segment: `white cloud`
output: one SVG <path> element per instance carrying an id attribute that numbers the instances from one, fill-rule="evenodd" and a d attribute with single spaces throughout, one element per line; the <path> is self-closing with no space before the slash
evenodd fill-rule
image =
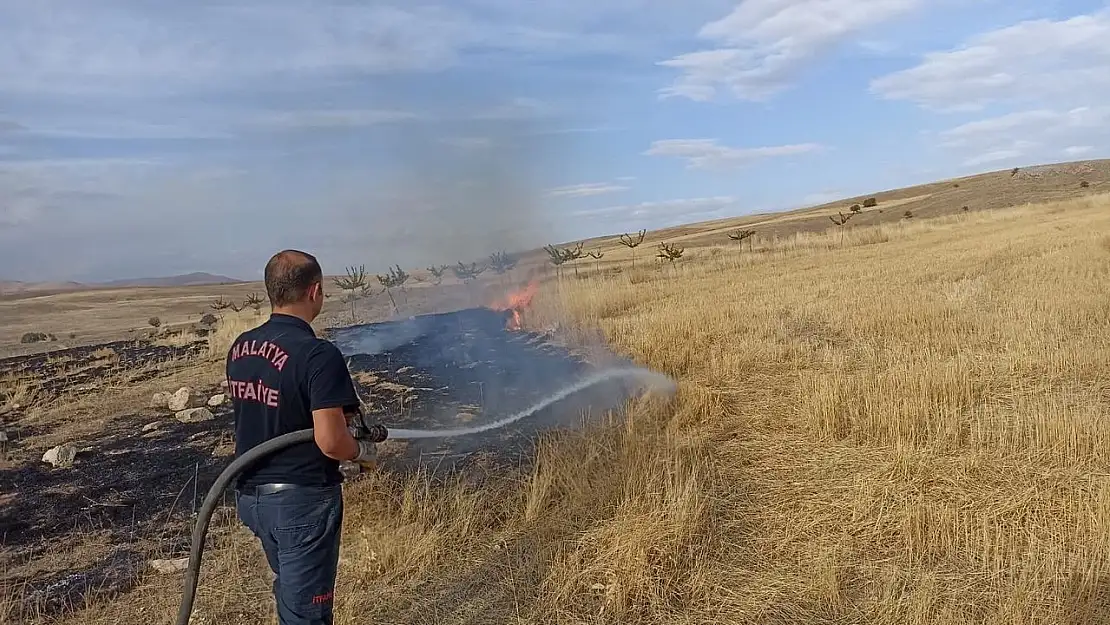
<path id="1" fill-rule="evenodd" d="M 945 111 L 979 110 L 992 103 L 1003 101 L 1057 101 L 1073 105 L 1088 102 L 1097 94 L 1100 100 L 1110 93 L 1110 73 L 1106 69 L 1110 61 L 1110 9 L 1061 20 L 1037 19 L 976 35 L 956 49 L 926 54 L 919 65 L 875 79 L 871 85 L 872 92 L 891 100 L 907 100 L 928 108 Z"/>
<path id="2" fill-rule="evenodd" d="M 354 109 L 352 110 L 329 110 L 283 111 L 258 114 L 250 123 L 271 128 L 288 129 L 354 128 L 416 120 L 422 117 L 410 111 L 369 109 Z"/>
<path id="3" fill-rule="evenodd" d="M 964 166 L 976 166 L 1020 159 L 1028 162 L 1078 156 L 1094 150 L 1086 142 L 1096 139 L 1110 140 L 1110 106 L 1078 107 L 1067 110 L 1038 109 L 1022 111 L 966 123 L 939 133 L 937 145 L 962 155 Z"/>
<path id="4" fill-rule="evenodd" d="M 471 150 L 488 149 L 494 145 L 494 141 L 488 137 L 448 137 L 441 139 L 441 143 L 460 149 Z"/>
<path id="5" fill-rule="evenodd" d="M 506 102 L 476 113 L 471 118 L 478 120 L 524 120 L 549 115 L 554 112 L 554 107 L 548 104 L 532 98 L 524 97 L 515 97 Z"/>
<path id="6" fill-rule="evenodd" d="M 644 154 L 654 156 L 667 156 L 687 159 L 689 169 L 719 170 L 741 167 L 762 159 L 797 155 L 818 151 L 823 147 L 815 143 L 795 144 L 753 148 L 736 148 L 719 145 L 716 139 L 677 139 L 655 141 Z"/>
<path id="7" fill-rule="evenodd" d="M 715 196 L 717 197 L 689 198 L 644 202 L 636 204 L 622 205 L 572 212 L 569 216 L 581 218 L 605 220 L 617 218 L 641 221 L 648 220 L 658 223 L 661 219 L 671 223 L 680 223 L 684 220 L 697 216 L 715 215 L 737 204 L 736 198 L 729 196 Z"/>
<path id="8" fill-rule="evenodd" d="M 1069 146 L 1063 149 L 1064 154 L 1070 157 L 1078 157 L 1091 152 L 1095 150 L 1094 146 L 1086 145 L 1077 145 L 1073 146 Z"/>
<path id="9" fill-rule="evenodd" d="M 547 195 L 554 197 L 587 197 L 611 193 L 628 190 L 627 186 L 610 183 L 584 183 L 580 184 L 559 187 L 547 190 Z"/>
<path id="10" fill-rule="evenodd" d="M 921 4 L 920 0 L 871 0 L 867 2 L 852 0 L 748 0 L 741 3 L 727 16 L 704 25 L 697 36 L 717 44 L 715 48 L 686 53 L 658 64 L 683 72 L 671 86 L 660 91 L 662 97 L 680 96 L 699 101 L 711 100 L 722 87 L 739 99 L 758 101 L 767 99 L 787 87 L 809 64 L 841 43 L 876 25 L 909 13 Z"/>
<path id="11" fill-rule="evenodd" d="M 982 165 L 1012 161 L 1024 156 L 1024 151 L 1020 149 L 1003 149 L 988 152 L 974 156 L 963 161 L 963 165 L 970 167 Z"/>
<path id="12" fill-rule="evenodd" d="M 302 0 L 281 0 L 224 5 L 189 3 L 173 7 L 107 1 L 95 4 L 65 0 L 56 2 L 28 3 L 16 2 L 0 4 L 0 90 L 28 93 L 111 93 L 135 89 L 171 94 L 186 89 L 233 85 L 245 80 L 316 74 L 412 72 L 438 69 L 454 63 L 457 48 L 475 39 L 474 25 L 454 11 L 430 7 L 401 9 L 379 4 L 371 6 L 333 3 L 323 8 Z"/>

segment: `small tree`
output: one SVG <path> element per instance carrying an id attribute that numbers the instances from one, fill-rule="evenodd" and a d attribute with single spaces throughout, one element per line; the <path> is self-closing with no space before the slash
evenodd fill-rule
<path id="1" fill-rule="evenodd" d="M 844 226 L 850 219 L 854 215 L 858 213 L 851 213 L 845 214 L 841 212 L 838 212 L 838 216 L 829 216 L 831 221 L 838 226 Z"/>
<path id="2" fill-rule="evenodd" d="M 446 265 L 441 265 L 437 266 L 431 266 L 427 268 L 427 269 L 432 276 L 435 285 L 440 285 L 444 274 L 449 267 Z"/>
<path id="3" fill-rule="evenodd" d="M 210 308 L 217 313 L 221 313 L 222 318 L 222 311 L 226 310 L 231 308 L 231 303 L 224 300 L 222 296 L 219 299 L 215 300 L 209 304 Z"/>
<path id="4" fill-rule="evenodd" d="M 660 245 L 659 251 L 656 256 L 661 259 L 669 261 L 672 265 L 673 268 L 677 259 L 681 258 L 684 252 L 684 248 L 683 248 L 663 242 Z"/>
<path id="5" fill-rule="evenodd" d="M 600 248 L 595 250 L 588 253 L 588 257 L 595 259 L 595 271 L 600 274 L 600 260 L 604 255 Z"/>
<path id="6" fill-rule="evenodd" d="M 732 240 L 737 241 L 740 248 L 742 250 L 743 240 L 749 240 L 749 247 L 750 251 L 753 251 L 753 238 L 757 231 L 750 229 L 739 229 L 734 232 L 729 234 L 728 237 Z"/>
<path id="7" fill-rule="evenodd" d="M 969 206 L 968 205 L 964 205 L 963 207 L 962 205 L 961 211 L 966 212 L 970 211 L 969 210 Z"/>
<path id="8" fill-rule="evenodd" d="M 510 255 L 503 251 L 490 254 L 490 260 L 489 267 L 496 275 L 502 275 L 512 270 L 517 264 L 518 260 L 515 256 Z"/>
<path id="9" fill-rule="evenodd" d="M 334 278 L 333 282 L 340 290 L 344 292 L 344 300 L 350 304 L 350 310 L 351 324 L 355 323 L 356 317 L 356 302 L 360 292 L 365 294 L 365 289 L 368 285 L 367 280 L 367 275 L 363 264 L 358 267 L 346 267 L 346 276 Z"/>
<path id="10" fill-rule="evenodd" d="M 563 248 L 562 253 L 567 262 L 571 262 L 583 258 L 585 254 L 582 249 L 583 243 L 579 242 L 575 248 Z M 576 279 L 578 276 L 578 268 L 577 263 L 573 263 Z"/>
<path id="11" fill-rule="evenodd" d="M 261 308 L 264 301 L 260 296 L 255 293 L 250 293 L 247 297 L 244 302 L 245 307 L 253 308 L 257 316 L 261 314 Z"/>
<path id="12" fill-rule="evenodd" d="M 375 277 L 383 287 L 391 303 L 394 312 L 396 313 L 398 309 L 395 301 L 392 295 L 391 289 L 395 288 L 399 288 L 404 291 L 403 286 L 410 276 L 398 265 L 391 267 L 387 275 L 383 276 L 379 274 Z"/>
<path id="13" fill-rule="evenodd" d="M 872 208 L 877 206 L 877 199 L 873 197 L 867 199 L 862 203 L 863 208 Z"/>
<path id="14" fill-rule="evenodd" d="M 561 251 L 553 245 L 548 245 L 543 248 L 549 256 L 549 262 L 555 267 L 557 276 L 561 278 L 561 267 L 566 261 Z"/>
<path id="15" fill-rule="evenodd" d="M 467 265 L 458 260 L 457 266 L 452 267 L 454 275 L 463 282 L 468 283 L 478 278 L 486 269 L 485 267 L 479 267 L 477 263 L 473 263 Z"/>
<path id="16" fill-rule="evenodd" d="M 621 244 L 629 248 L 632 252 L 632 266 L 635 267 L 635 248 L 642 244 L 646 235 L 646 229 L 642 229 L 638 232 L 638 236 L 635 239 L 626 233 L 621 235 L 620 240 Z"/>

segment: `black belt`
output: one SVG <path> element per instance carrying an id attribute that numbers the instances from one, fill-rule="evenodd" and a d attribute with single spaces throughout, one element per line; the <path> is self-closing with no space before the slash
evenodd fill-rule
<path id="1" fill-rule="evenodd" d="M 253 491 L 251 494 L 258 495 L 267 495 L 294 489 L 298 488 L 300 485 L 284 483 L 271 483 L 267 484 L 262 484 L 246 490 Z"/>
<path id="2" fill-rule="evenodd" d="M 287 483 L 268 483 L 254 486 L 250 486 L 239 489 L 239 492 L 244 494 L 258 496 L 278 493 L 300 488 L 319 488 L 319 486 L 309 486 Z"/>

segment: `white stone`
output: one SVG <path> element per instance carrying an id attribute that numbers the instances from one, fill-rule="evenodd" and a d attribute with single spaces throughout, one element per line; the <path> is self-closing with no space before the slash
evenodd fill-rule
<path id="1" fill-rule="evenodd" d="M 43 454 L 42 461 L 50 464 L 56 467 L 66 467 L 71 466 L 78 452 L 77 448 L 73 445 L 68 443 L 52 448 Z"/>
<path id="2" fill-rule="evenodd" d="M 161 408 L 163 409 L 168 408 L 170 400 L 172 396 L 169 392 L 156 392 L 152 397 L 150 404 L 150 408 Z"/>
<path id="3" fill-rule="evenodd" d="M 207 404 L 210 407 L 217 407 L 221 405 L 225 402 L 226 398 L 225 394 L 216 394 L 208 399 Z"/>
<path id="4" fill-rule="evenodd" d="M 171 396 L 167 406 L 169 410 L 176 412 L 191 408 L 202 406 L 204 402 L 203 398 L 195 395 L 190 387 L 182 387 Z"/>
<path id="5" fill-rule="evenodd" d="M 195 423 L 199 422 L 210 421 L 214 419 L 214 415 L 209 409 L 202 407 L 192 408 L 179 411 L 175 414 L 175 418 L 182 423 Z"/>
<path id="6" fill-rule="evenodd" d="M 171 574 L 183 572 L 187 569 L 189 560 L 188 557 L 173 559 L 156 559 L 150 561 L 150 566 L 159 573 L 164 574 Z"/>

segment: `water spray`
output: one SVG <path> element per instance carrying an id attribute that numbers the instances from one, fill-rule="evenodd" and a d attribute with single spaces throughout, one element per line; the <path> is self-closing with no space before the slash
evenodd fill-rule
<path id="1" fill-rule="evenodd" d="M 358 423 L 363 437 L 378 443 L 388 438 L 397 440 L 458 437 L 501 428 L 533 415 L 567 397 L 604 382 L 621 379 L 642 381 L 644 387 L 666 394 L 672 394 L 676 387 L 674 381 L 665 375 L 639 367 L 619 367 L 597 371 L 549 395 L 527 408 L 504 418 L 479 426 L 468 428 L 433 430 L 389 429 L 377 424 Z M 200 507 L 194 528 L 182 599 L 175 625 L 189 625 L 196 592 L 205 539 L 212 515 L 229 483 L 249 466 L 261 458 L 290 446 L 315 440 L 313 429 L 305 429 L 278 436 L 252 448 L 233 461 L 217 477 Z"/>
<path id="2" fill-rule="evenodd" d="M 569 396 L 610 380 L 625 379 L 642 380 L 646 386 L 655 390 L 668 393 L 673 392 L 674 383 L 670 378 L 653 371 L 637 367 L 619 367 L 600 371 L 584 377 L 578 381 L 545 397 L 529 407 L 507 417 L 483 425 L 467 428 L 429 430 L 407 429 L 388 429 L 388 439 L 400 440 L 435 438 L 446 438 L 470 435 L 501 428 L 530 416 Z"/>

